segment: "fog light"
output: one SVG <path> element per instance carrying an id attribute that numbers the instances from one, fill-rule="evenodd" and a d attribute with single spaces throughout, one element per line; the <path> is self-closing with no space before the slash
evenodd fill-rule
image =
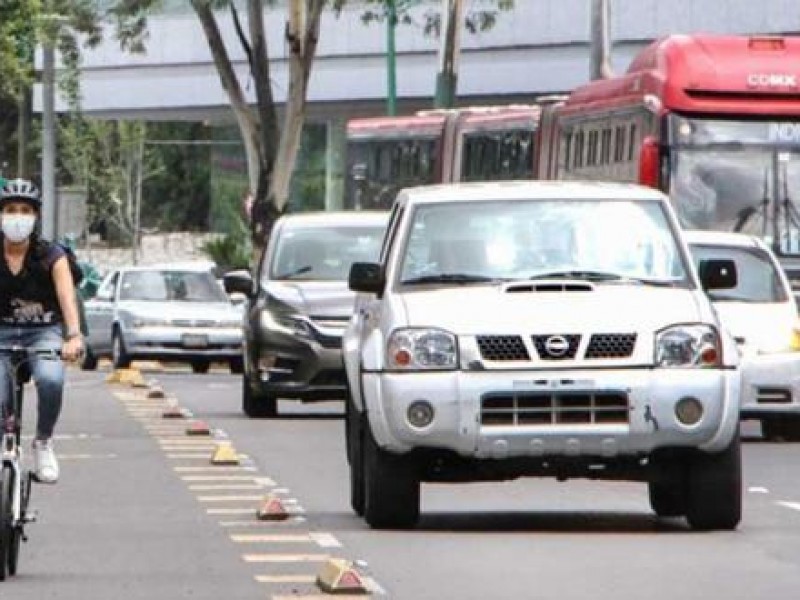
<path id="1" fill-rule="evenodd" d="M 432 421 L 434 417 L 434 411 L 433 407 L 429 402 L 422 400 L 416 400 L 408 407 L 407 414 L 408 422 L 414 427 L 419 428 L 423 428 L 429 425 Z"/>
<path id="2" fill-rule="evenodd" d="M 699 422 L 703 415 L 703 407 L 699 400 L 693 397 L 684 397 L 679 400 L 675 407 L 675 412 L 676 416 L 681 423 L 685 425 L 693 425 Z"/>

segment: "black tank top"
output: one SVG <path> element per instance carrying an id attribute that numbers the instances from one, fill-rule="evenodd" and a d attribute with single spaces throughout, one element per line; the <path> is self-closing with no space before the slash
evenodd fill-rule
<path id="1" fill-rule="evenodd" d="M 57 260 L 66 254 L 59 246 L 40 240 L 31 244 L 25 257 L 22 268 L 18 274 L 12 274 L 8 266 L 2 244 L 2 235 L 0 235 L 0 327 L 43 327 L 62 323 L 63 319 L 52 276 L 52 267 Z"/>

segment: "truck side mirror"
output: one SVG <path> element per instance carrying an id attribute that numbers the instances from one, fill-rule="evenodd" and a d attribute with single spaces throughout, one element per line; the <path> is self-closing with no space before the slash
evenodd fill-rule
<path id="1" fill-rule="evenodd" d="M 714 259 L 710 260 L 701 260 L 698 267 L 698 272 L 700 280 L 704 290 L 730 289 L 736 287 L 738 280 L 737 272 L 735 262 L 729 259 Z"/>
<path id="2" fill-rule="evenodd" d="M 356 262 L 351 265 L 348 280 L 348 286 L 352 291 L 379 294 L 383 292 L 385 285 L 385 281 L 381 267 L 378 263 Z"/>

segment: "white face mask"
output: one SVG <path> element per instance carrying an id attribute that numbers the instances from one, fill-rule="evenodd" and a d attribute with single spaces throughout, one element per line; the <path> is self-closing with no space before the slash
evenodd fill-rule
<path id="1" fill-rule="evenodd" d="M 34 230 L 36 219 L 36 215 L 14 214 L 6 214 L 2 216 L 2 221 L 1 225 L 3 234 L 12 242 L 18 243 L 22 242 L 28 238 Z"/>

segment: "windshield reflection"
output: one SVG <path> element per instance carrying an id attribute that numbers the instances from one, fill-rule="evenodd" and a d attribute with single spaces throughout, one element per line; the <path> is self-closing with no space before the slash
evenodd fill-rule
<path id="1" fill-rule="evenodd" d="M 686 274 L 680 253 L 661 205 L 655 202 L 535 200 L 530 201 L 447 203 L 417 207 L 413 215 L 412 232 L 406 246 L 400 281 L 405 284 L 437 283 L 462 285 L 542 277 L 585 279 L 600 283 L 611 283 L 635 279 L 643 283 L 684 283 Z"/>
<path id="2" fill-rule="evenodd" d="M 703 229 L 741 232 L 759 236 L 783 254 L 800 254 L 800 213 L 794 191 L 800 188 L 800 139 L 786 138 L 786 128 L 774 123 L 697 120 L 673 116 L 671 120 L 670 194 L 682 225 L 690 229 Z"/>

